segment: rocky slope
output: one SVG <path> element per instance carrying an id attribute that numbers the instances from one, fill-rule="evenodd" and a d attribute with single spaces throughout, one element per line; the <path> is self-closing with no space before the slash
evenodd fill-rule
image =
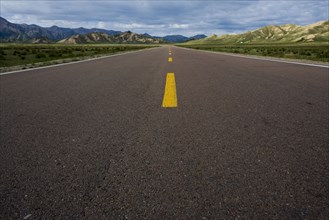
<path id="1" fill-rule="evenodd" d="M 154 44 L 163 43 L 162 39 L 155 38 L 147 36 L 144 34 L 137 34 L 129 31 L 119 34 L 115 35 L 111 35 L 104 33 L 96 32 L 92 33 L 75 35 L 60 41 L 57 43 L 68 44 L 73 44 L 92 43 L 127 43 L 127 44 L 131 43 L 150 44 Z"/>
<path id="2" fill-rule="evenodd" d="M 264 27 L 253 31 L 249 31 L 245 33 L 241 34 L 231 35 L 223 35 L 219 36 L 215 35 L 212 35 L 204 39 L 193 41 L 188 42 L 194 44 L 200 44 L 223 43 L 259 43 L 280 42 L 284 43 L 295 42 L 329 42 L 329 20 L 327 21 L 323 21 L 313 24 L 305 26 L 300 26 L 292 24 L 288 24 L 279 26 L 273 25 Z"/>

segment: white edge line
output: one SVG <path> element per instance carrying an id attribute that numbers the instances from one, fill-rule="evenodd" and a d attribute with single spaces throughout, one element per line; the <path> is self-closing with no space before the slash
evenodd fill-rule
<path id="1" fill-rule="evenodd" d="M 24 72 L 36 70 L 49 68 L 61 66 L 75 64 L 79 63 L 92 61 L 112 57 L 129 54 L 133 53 L 140 52 L 147 50 L 159 48 L 160 47 L 151 47 L 153 48 L 149 48 L 132 51 L 120 53 L 104 56 L 93 58 L 78 61 L 74 61 L 66 63 L 49 65 L 50 66 L 45 66 L 33 68 L 12 71 L 0 73 L 0 76 L 5 75 L 22 72 Z M 57 60 L 53 60 L 51 61 L 55 61 Z"/>
<path id="2" fill-rule="evenodd" d="M 242 55 L 238 55 L 234 54 L 220 52 L 210 51 L 199 49 L 186 48 L 178 46 L 175 46 L 186 50 L 191 50 L 203 52 L 217 54 L 230 56 L 249 59 L 261 60 L 274 62 L 278 62 L 292 64 L 303 65 L 307 66 L 320 67 L 325 68 L 329 68 L 329 64 L 328 66 L 324 65 L 313 64 L 303 63 L 296 62 L 290 61 L 278 60 L 273 57 L 273 59 L 269 58 L 265 58 L 251 57 Z"/>

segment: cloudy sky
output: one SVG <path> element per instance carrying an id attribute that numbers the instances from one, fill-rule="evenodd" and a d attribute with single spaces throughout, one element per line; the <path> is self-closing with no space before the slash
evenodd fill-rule
<path id="1" fill-rule="evenodd" d="M 54 25 L 73 28 L 80 27 L 91 28 L 95 27 L 100 28 L 124 31 L 129 30 L 139 33 L 147 33 L 154 35 L 161 36 L 171 34 L 182 34 L 188 36 L 202 33 L 208 35 L 214 34 L 239 33 L 272 24 L 277 25 L 291 23 L 302 25 L 310 24 L 323 20 L 328 20 L 328 10 L 329 12 L 328 0 L 219 0 L 213 1 L 205 0 L 201 1 L 197 0 L 168 0 L 164 1 L 154 0 L 49 0 L 0 0 L 1 17 L 3 17 L 11 22 L 18 23 L 36 24 L 44 27 L 48 27 Z"/>

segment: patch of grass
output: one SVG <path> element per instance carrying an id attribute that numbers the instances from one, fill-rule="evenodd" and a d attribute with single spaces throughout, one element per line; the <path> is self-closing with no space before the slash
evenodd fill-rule
<path id="1" fill-rule="evenodd" d="M 206 50 L 231 53 L 246 54 L 264 56 L 276 57 L 280 58 L 301 59 L 325 62 L 329 62 L 329 44 L 271 44 L 267 45 L 257 44 L 247 44 L 243 45 L 239 44 L 231 45 L 220 45 L 179 45 L 178 46 L 195 49 Z"/>
<path id="2" fill-rule="evenodd" d="M 85 57 L 91 57 L 103 55 L 108 55 L 120 52 L 126 51 L 130 51 L 154 47 L 154 45 L 127 45 L 120 44 L 118 45 L 104 44 L 72 45 L 67 45 L 49 44 L 45 45 L 23 44 L 0 44 L 0 67 L 7 67 L 24 65 L 37 63 L 58 60 L 58 63 L 63 62 L 70 62 L 64 59 L 82 60 Z"/>

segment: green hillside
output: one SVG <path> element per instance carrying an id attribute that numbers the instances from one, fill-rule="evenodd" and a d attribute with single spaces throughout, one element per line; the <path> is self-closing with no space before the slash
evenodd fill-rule
<path id="1" fill-rule="evenodd" d="M 216 35 L 212 35 L 206 38 L 198 40 L 190 41 L 186 44 L 233 44 L 256 43 L 275 43 L 314 42 L 329 42 L 329 20 L 323 21 L 313 24 L 305 26 L 301 26 L 290 24 L 283 25 L 279 26 L 273 25 L 267 26 L 253 31 L 249 31 L 245 33 L 241 34 L 229 34 L 218 36 Z"/>

